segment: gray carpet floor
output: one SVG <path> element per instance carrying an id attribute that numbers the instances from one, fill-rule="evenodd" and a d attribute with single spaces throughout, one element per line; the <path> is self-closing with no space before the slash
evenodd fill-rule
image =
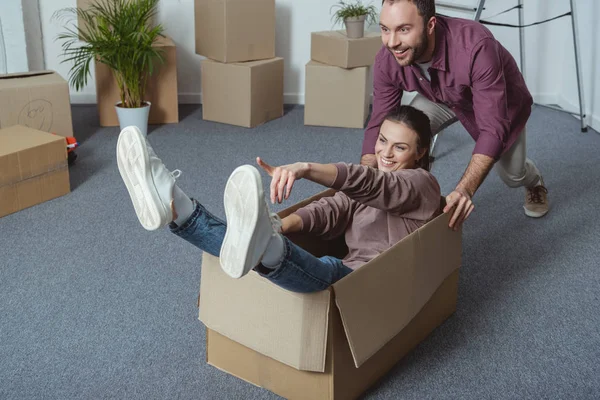
<path id="1" fill-rule="evenodd" d="M 148 233 L 139 225 L 116 166 L 115 153 L 118 128 L 98 128 L 95 106 L 73 106 L 74 128 L 81 143 L 76 164 L 70 168 L 72 193 L 0 219 L 0 399 L 274 399 L 279 398 L 205 364 L 205 336 L 196 305 L 200 279 L 201 252 L 165 229 Z M 475 196 L 476 209 L 463 229 L 463 255 L 457 312 L 365 395 L 365 399 L 597 399 L 600 392 L 600 222 L 600 167 L 600 136 L 597 132 L 580 133 L 578 121 L 568 115 L 536 106 L 528 127 L 528 153 L 541 169 L 550 192 L 551 212 L 541 220 L 528 219 L 522 212 L 523 189 L 507 189 L 493 172 Z M 179 124 L 150 127 L 149 140 L 168 168 L 183 170 L 178 185 L 223 218 L 222 194 L 228 174 L 240 164 L 252 163 L 258 154 L 269 163 L 358 161 L 363 130 L 303 126 L 303 107 L 287 107 L 284 117 L 251 130 L 202 120 L 201 106 L 181 105 Z M 453 188 L 465 167 L 474 143 L 459 124 L 453 125 L 440 138 L 434 170 L 445 194 Z M 292 204 L 322 189 L 311 182 L 299 181 L 288 204 Z"/>

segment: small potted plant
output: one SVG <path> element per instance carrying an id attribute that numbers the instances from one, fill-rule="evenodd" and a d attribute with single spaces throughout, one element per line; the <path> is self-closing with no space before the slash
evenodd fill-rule
<path id="1" fill-rule="evenodd" d="M 65 40 L 62 45 L 64 62 L 73 64 L 69 72 L 69 82 L 77 90 L 83 89 L 91 75 L 90 64 L 96 61 L 108 66 L 116 80 L 120 95 L 120 100 L 115 106 L 121 129 L 133 125 L 138 127 L 145 135 L 147 131 L 150 102 L 144 100 L 147 79 L 154 71 L 156 62 L 164 62 L 163 50 L 153 45 L 159 36 L 163 36 L 164 29 L 160 24 L 153 26 L 151 23 L 156 13 L 158 0 L 95 0 L 86 8 L 68 8 L 57 11 L 53 18 L 64 19 L 70 17 L 79 17 L 80 24 L 72 23 L 71 27 L 66 27 L 66 32 L 58 35 L 57 40 Z"/>
<path id="2" fill-rule="evenodd" d="M 347 37 L 350 38 L 362 38 L 364 35 L 364 31 L 365 21 L 371 24 L 377 24 L 377 9 L 372 4 L 368 5 L 363 5 L 362 0 L 348 1 L 340 0 L 339 2 L 331 7 L 330 11 L 335 8 L 336 10 L 332 17 L 334 20 L 334 24 L 339 24 L 344 23 L 346 27 Z"/>

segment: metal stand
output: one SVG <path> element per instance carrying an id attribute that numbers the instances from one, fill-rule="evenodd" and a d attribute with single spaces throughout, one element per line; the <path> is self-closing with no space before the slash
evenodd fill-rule
<path id="1" fill-rule="evenodd" d="M 579 54 L 579 36 L 577 30 L 577 16 L 574 0 L 569 0 L 571 12 L 571 20 L 576 70 L 579 104 L 579 112 L 566 110 L 558 106 L 536 103 L 538 105 L 574 115 L 578 115 L 581 123 L 581 132 L 587 132 L 588 127 L 586 120 L 585 108 L 583 90 L 581 84 L 581 70 Z M 472 14 L 473 21 L 480 21 L 482 12 L 484 8 L 486 0 L 478 0 L 476 6 L 466 6 L 436 1 L 436 7 Z M 524 21 L 523 0 L 518 0 L 519 9 L 518 11 L 520 55 L 520 65 L 522 74 L 525 78 L 525 50 Z M 437 140 L 437 133 L 433 138 L 430 150 L 430 157 L 434 160 L 433 153 Z"/>

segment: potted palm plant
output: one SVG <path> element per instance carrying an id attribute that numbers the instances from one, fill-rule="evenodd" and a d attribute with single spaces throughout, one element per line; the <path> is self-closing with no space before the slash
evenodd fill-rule
<path id="1" fill-rule="evenodd" d="M 338 24 L 345 23 L 348 38 L 362 38 L 364 35 L 364 30 L 365 22 L 372 24 L 377 23 L 377 9 L 372 4 L 368 5 L 364 5 L 361 0 L 350 1 L 340 0 L 338 3 L 333 5 L 330 10 L 337 9 L 332 17 L 334 20 L 334 24 Z"/>
<path id="2" fill-rule="evenodd" d="M 92 62 L 104 63 L 111 70 L 119 88 L 120 100 L 115 106 L 121 129 L 132 125 L 137 126 L 145 135 L 147 130 L 150 102 L 144 100 L 147 79 L 154 72 L 157 61 L 164 63 L 163 49 L 153 45 L 158 37 L 163 35 L 164 29 L 160 24 L 151 25 L 157 9 L 158 0 L 94 0 L 87 8 L 68 8 L 57 11 L 53 17 L 61 20 L 77 17 L 80 22 L 65 26 L 66 31 L 58 35 L 57 39 L 62 40 L 63 62 L 73 64 L 69 72 L 69 82 L 77 90 L 81 90 L 87 83 L 90 74 L 90 66 Z"/>

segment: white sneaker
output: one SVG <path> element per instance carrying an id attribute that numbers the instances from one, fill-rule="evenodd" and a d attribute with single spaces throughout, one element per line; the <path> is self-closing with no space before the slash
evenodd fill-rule
<path id="1" fill-rule="evenodd" d="M 177 170 L 170 172 L 157 156 L 150 145 L 137 127 L 130 126 L 123 129 L 119 136 L 117 146 L 117 160 L 119 171 L 128 191 L 138 218 L 142 226 L 148 230 L 156 230 L 172 221 L 173 217 L 171 206 L 173 189 L 176 178 L 180 176 L 181 171 Z"/>
<path id="2" fill-rule="evenodd" d="M 224 205 L 227 223 L 226 232 L 220 252 L 220 264 L 225 273 L 234 278 L 242 277 L 259 264 L 271 238 L 280 229 L 281 221 L 276 214 L 270 214 L 264 196 L 261 176 L 256 168 L 250 165 L 244 165 L 235 169 L 228 179 L 224 193 Z"/>

